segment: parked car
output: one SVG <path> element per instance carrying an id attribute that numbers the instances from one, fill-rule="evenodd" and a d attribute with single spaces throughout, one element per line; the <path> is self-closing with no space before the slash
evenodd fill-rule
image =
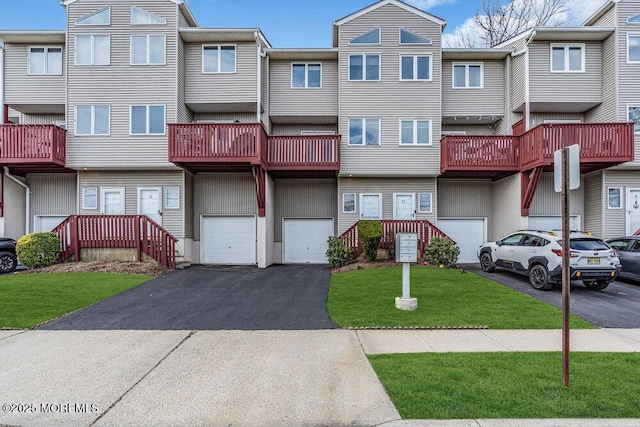
<path id="1" fill-rule="evenodd" d="M 16 253 L 16 241 L 12 239 L 8 238 L 0 238 L 0 273 L 6 273 L 13 272 L 16 268 L 18 263 Z"/>
<path id="2" fill-rule="evenodd" d="M 511 271 L 528 276 L 530 284 L 536 289 L 543 290 L 549 290 L 556 284 L 561 283 L 562 277 L 562 238 L 560 232 L 552 231 L 544 231 L 524 230 L 510 234 L 495 242 L 489 242 L 479 248 L 478 253 L 482 270 L 486 272 L 491 272 L 498 268 Z M 621 269 L 620 262 L 617 252 L 601 239 L 584 232 L 570 232 L 570 264 L 572 280 L 581 280 L 588 289 L 597 290 L 602 290 L 619 275 Z"/>
<path id="3" fill-rule="evenodd" d="M 622 271 L 619 277 L 640 281 L 640 236 L 628 236 L 625 237 L 607 240 L 608 244 L 619 253 L 619 256 L 622 267 Z"/>

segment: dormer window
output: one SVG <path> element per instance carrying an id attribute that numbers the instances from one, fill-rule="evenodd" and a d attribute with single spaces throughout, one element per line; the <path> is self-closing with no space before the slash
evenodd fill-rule
<path id="1" fill-rule="evenodd" d="M 166 25 L 166 20 L 155 15 L 145 11 L 135 6 L 131 6 L 131 14 L 130 21 L 131 25 Z"/>
<path id="2" fill-rule="evenodd" d="M 431 40 L 401 28 L 400 31 L 400 44 L 420 44 L 431 45 L 432 41 Z"/>
<path id="3" fill-rule="evenodd" d="M 110 25 L 110 8 L 109 6 L 100 10 L 77 20 L 76 23 L 78 25 Z"/>
<path id="4" fill-rule="evenodd" d="M 369 32 L 357 37 L 350 40 L 348 44 L 380 44 L 380 29 L 378 28 Z"/>

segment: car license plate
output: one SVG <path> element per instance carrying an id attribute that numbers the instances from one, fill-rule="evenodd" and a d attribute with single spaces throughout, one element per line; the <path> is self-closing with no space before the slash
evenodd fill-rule
<path id="1" fill-rule="evenodd" d="M 588 258 L 588 265 L 595 265 L 600 264 L 600 258 Z"/>

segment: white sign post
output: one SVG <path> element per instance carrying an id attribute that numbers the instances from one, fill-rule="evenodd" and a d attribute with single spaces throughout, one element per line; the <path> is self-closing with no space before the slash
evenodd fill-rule
<path id="1" fill-rule="evenodd" d="M 417 298 L 411 298 L 410 293 L 410 263 L 414 263 L 417 262 L 417 247 L 418 239 L 416 233 L 398 233 L 396 236 L 396 262 L 403 262 L 402 293 L 402 297 L 396 297 L 395 304 L 398 309 L 412 311 L 417 309 Z"/>

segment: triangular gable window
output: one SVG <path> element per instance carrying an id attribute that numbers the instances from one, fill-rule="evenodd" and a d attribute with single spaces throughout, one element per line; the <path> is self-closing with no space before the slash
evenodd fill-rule
<path id="1" fill-rule="evenodd" d="M 133 6 L 131 8 L 131 16 L 130 21 L 131 25 L 166 25 L 166 20 L 155 15 L 145 11 L 137 7 Z"/>
<path id="2" fill-rule="evenodd" d="M 79 19 L 76 22 L 77 25 L 110 25 L 110 7 L 105 7 L 105 8 Z"/>
<path id="3" fill-rule="evenodd" d="M 632 17 L 627 20 L 628 23 L 640 23 L 640 15 L 637 15 Z"/>
<path id="4" fill-rule="evenodd" d="M 380 44 L 380 29 L 378 28 L 369 32 L 357 37 L 350 40 L 349 44 Z"/>
<path id="5" fill-rule="evenodd" d="M 432 44 L 431 40 L 421 36 L 415 34 L 409 31 L 404 29 L 400 29 L 400 44 Z"/>

